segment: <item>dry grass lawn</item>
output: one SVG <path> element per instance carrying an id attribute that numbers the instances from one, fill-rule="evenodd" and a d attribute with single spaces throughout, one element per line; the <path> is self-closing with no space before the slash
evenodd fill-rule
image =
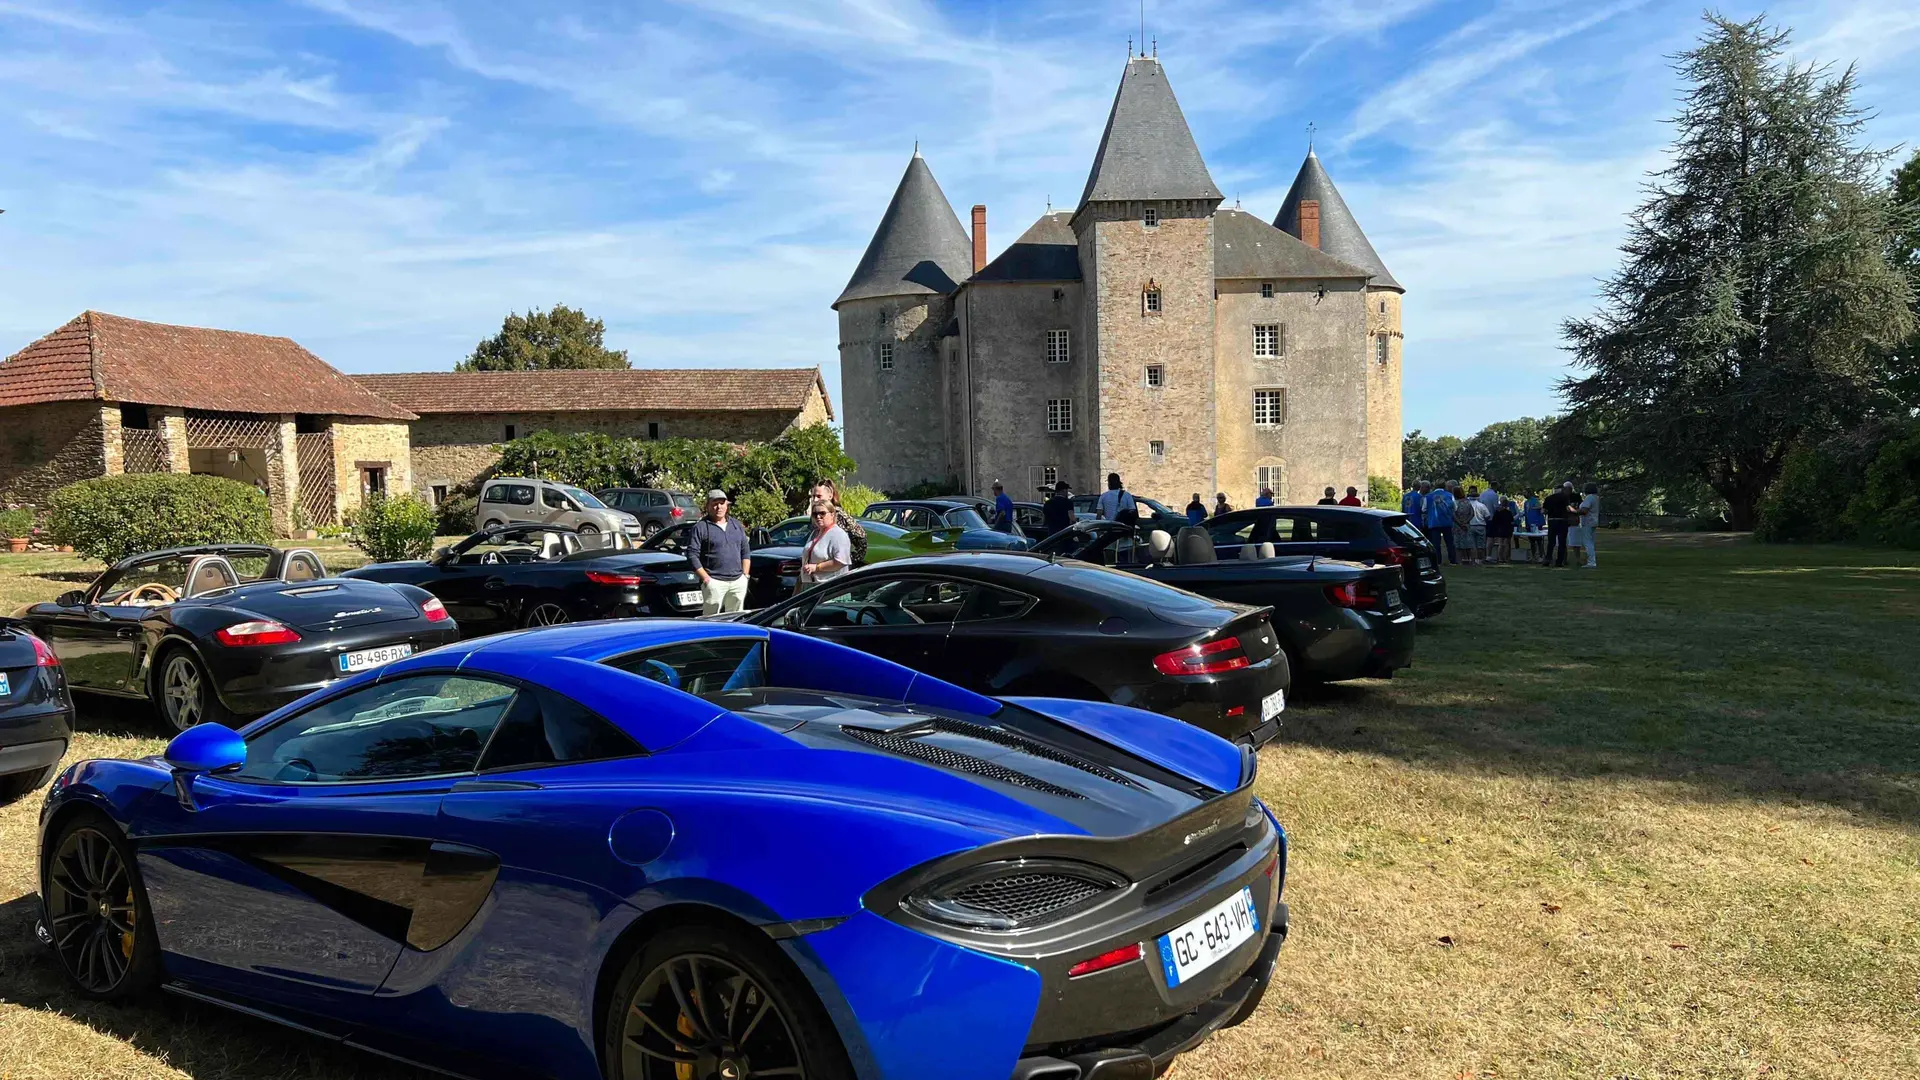
<path id="1" fill-rule="evenodd" d="M 1902 1078 L 1920 1074 L 1920 557 L 1858 548 L 1769 548 L 1720 537 L 1608 535 L 1603 572 L 1464 567 L 1453 576 L 1454 608 L 1423 630 L 1417 667 L 1396 681 L 1332 688 L 1293 705 L 1291 738 L 1264 752 L 1262 786 L 1294 840 L 1289 889 L 1295 929 L 1262 1012 L 1180 1062 L 1172 1080 L 1204 1078 Z M 0 1078 L 149 1077 L 426 1080 L 424 1074 L 170 997 L 134 1006 L 91 1006 L 63 992 L 52 959 L 31 942 L 35 800 L 0 812 Z M 90 704 L 74 755 L 148 753 L 162 745 L 157 722 L 128 707 Z M 87 569 L 73 557 L 0 555 L 0 609 L 56 594 Z"/>

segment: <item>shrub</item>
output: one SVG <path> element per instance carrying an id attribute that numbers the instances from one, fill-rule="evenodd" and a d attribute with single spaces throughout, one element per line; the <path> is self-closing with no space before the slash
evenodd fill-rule
<path id="1" fill-rule="evenodd" d="M 837 487 L 841 508 L 851 517 L 859 517 L 869 504 L 885 499 L 885 494 L 864 484 L 848 484 Z"/>
<path id="2" fill-rule="evenodd" d="M 1854 531 L 1844 511 L 1859 486 L 1856 474 L 1825 446 L 1800 446 L 1790 451 L 1782 465 L 1780 475 L 1759 504 L 1755 528 L 1755 538 L 1765 542 L 1828 542 L 1849 539 Z"/>
<path id="3" fill-rule="evenodd" d="M 1920 423 L 1884 441 L 1868 469 L 1860 491 L 1848 505 L 1845 517 L 1860 538 L 1870 542 L 1905 548 L 1920 549 Z"/>
<path id="4" fill-rule="evenodd" d="M 252 486 L 226 478 L 168 473 L 103 476 L 68 485 L 53 492 L 48 501 L 48 527 L 56 543 L 71 544 L 79 553 L 110 563 L 135 553 L 172 547 L 214 543 L 271 543 L 273 533 L 267 496 Z"/>
<path id="5" fill-rule="evenodd" d="M 372 562 L 388 562 L 409 559 L 424 559 L 431 553 L 436 534 L 437 514 L 434 508 L 423 500 L 411 495 L 389 497 L 375 495 L 367 498 L 360 507 L 347 511 L 347 523 L 352 543 L 366 553 Z"/>
<path id="6" fill-rule="evenodd" d="M 770 527 L 791 516 L 791 509 L 780 495 L 761 489 L 749 489 L 735 497 L 732 502 L 732 511 L 747 528 Z"/>
<path id="7" fill-rule="evenodd" d="M 463 490 L 449 493 L 437 507 L 436 535 L 445 536 L 467 536 L 476 530 L 477 499 L 474 493 Z"/>
<path id="8" fill-rule="evenodd" d="M 1400 487 L 1386 476 L 1370 475 L 1368 479 L 1367 496 L 1367 503 L 1369 507 L 1381 509 L 1396 509 L 1400 506 L 1403 493 Z"/>
<path id="9" fill-rule="evenodd" d="M 0 510 L 0 538 L 29 538 L 34 522 L 34 515 L 32 511 L 24 509 Z"/>

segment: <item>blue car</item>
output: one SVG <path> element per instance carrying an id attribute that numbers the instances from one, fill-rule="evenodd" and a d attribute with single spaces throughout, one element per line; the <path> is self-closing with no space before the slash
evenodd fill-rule
<path id="1" fill-rule="evenodd" d="M 462 1076 L 609 1080 L 982 1080 L 1152 1077 L 1176 1055 L 1256 1008 L 1287 930 L 1285 832 L 1252 793 L 1254 755 L 1190 725 L 1121 706 L 1054 699 L 990 699 L 835 644 L 749 625 L 662 620 L 573 624 L 448 645 L 348 679 L 238 730 L 207 723 L 179 734 L 161 759 L 80 761 L 58 776 L 41 815 L 41 933 L 82 995 L 109 1000 L 156 988 L 294 1026 L 305 1032 Z"/>

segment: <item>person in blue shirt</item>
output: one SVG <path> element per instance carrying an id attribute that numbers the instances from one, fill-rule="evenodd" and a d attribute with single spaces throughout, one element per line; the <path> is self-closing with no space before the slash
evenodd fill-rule
<path id="1" fill-rule="evenodd" d="M 995 512 L 994 529 L 1006 533 L 1012 533 L 1014 522 L 1014 501 L 1005 493 L 1002 483 L 997 479 L 990 485 L 994 496 Z"/>
<path id="2" fill-rule="evenodd" d="M 1186 508 L 1186 515 L 1190 525 L 1198 526 L 1205 522 L 1208 515 L 1208 511 L 1201 498 L 1200 493 L 1195 492 Z"/>
<path id="3" fill-rule="evenodd" d="M 1444 544 L 1449 565 L 1458 565 L 1458 556 L 1454 540 L 1454 512 L 1456 500 L 1444 485 L 1435 485 L 1428 496 L 1427 503 L 1428 512 L 1425 527 L 1429 540 L 1433 544 L 1437 558 L 1441 548 Z"/>
<path id="4" fill-rule="evenodd" d="M 1270 487 L 1261 487 L 1258 498 L 1254 502 L 1254 507 L 1269 507 L 1275 505 L 1275 501 Z"/>
<path id="5" fill-rule="evenodd" d="M 1538 495 L 1527 495 L 1521 517 L 1525 530 L 1528 534 L 1530 560 L 1535 563 L 1543 562 L 1545 551 L 1545 541 L 1544 534 L 1547 524 L 1547 519 Z"/>
<path id="6" fill-rule="evenodd" d="M 1402 511 L 1416 527 L 1424 528 L 1426 517 L 1426 495 L 1429 485 L 1424 481 L 1418 481 L 1403 493 L 1401 505 Z"/>

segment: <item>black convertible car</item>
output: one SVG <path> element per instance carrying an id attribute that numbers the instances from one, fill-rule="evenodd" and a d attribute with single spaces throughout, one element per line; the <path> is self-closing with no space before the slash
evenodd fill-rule
<path id="1" fill-rule="evenodd" d="M 347 572 L 344 577 L 419 586 L 439 598 L 458 622 L 464 637 L 475 637 L 519 628 L 606 618 L 697 615 L 701 607 L 700 584 L 684 556 L 632 548 L 623 536 L 602 535 L 589 545 L 572 528 L 548 524 L 520 524 L 483 529 L 455 545 L 441 548 L 428 560 L 370 564 Z"/>
<path id="2" fill-rule="evenodd" d="M 867 566 L 738 620 L 820 636 L 986 694 L 1109 701 L 1172 716 L 1244 744 L 1259 746 L 1276 735 L 1291 675 L 1264 608 L 1223 603 L 1094 565 L 1017 553 L 976 552 L 913 557 Z"/>
<path id="3" fill-rule="evenodd" d="M 1214 517 L 1204 523 L 1220 559 L 1236 559 L 1244 546 L 1271 544 L 1276 556 L 1316 555 L 1361 562 L 1387 563 L 1401 567 L 1408 606 L 1422 619 L 1440 614 L 1449 599 L 1437 552 L 1425 535 L 1398 511 L 1333 505 L 1256 507 Z"/>
<path id="4" fill-rule="evenodd" d="M 49 646 L 16 621 L 0 617 L 0 805 L 11 803 L 51 780 L 72 734 L 73 708 L 60 662 Z"/>
<path id="5" fill-rule="evenodd" d="M 206 721 L 231 724 L 275 708 L 344 677 L 456 639 L 459 631 L 439 600 L 416 588 L 328 577 L 319 557 L 304 549 L 283 550 L 263 545 L 208 545 L 133 555 L 112 565 L 88 587 L 20 611 L 18 620 L 53 648 L 73 689 L 156 702 L 170 724 L 181 730 Z"/>
<path id="6" fill-rule="evenodd" d="M 1321 682 L 1388 676 L 1411 663 L 1415 637 L 1415 617 L 1408 607 L 1399 567 L 1312 557 L 1258 557 L 1264 551 L 1255 547 L 1234 560 L 1218 560 L 1210 538 L 1202 528 L 1184 528 L 1177 543 L 1162 530 L 1153 530 L 1145 541 L 1125 525 L 1111 522 L 1081 522 L 1037 544 L 1036 551 L 1096 562 L 1219 600 L 1272 607 L 1272 622 L 1286 650 L 1296 680 Z"/>

